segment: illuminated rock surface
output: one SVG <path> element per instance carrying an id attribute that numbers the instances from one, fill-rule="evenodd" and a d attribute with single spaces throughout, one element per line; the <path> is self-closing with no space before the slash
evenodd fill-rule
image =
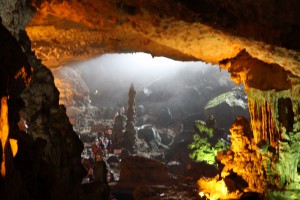
<path id="1" fill-rule="evenodd" d="M 84 59 L 107 52 L 132 52 L 141 51 L 180 60 L 202 60 L 207 62 L 216 63 L 224 59 L 233 58 L 244 48 L 250 55 L 267 63 L 276 63 L 295 74 L 299 74 L 299 52 L 255 41 L 250 37 L 255 37 L 259 33 L 254 33 L 243 38 L 223 32 L 220 24 L 219 30 L 215 29 L 204 23 L 208 21 L 201 18 L 201 14 L 195 13 L 188 9 L 184 5 L 170 1 L 160 2 L 158 6 L 156 1 L 104 1 L 85 0 L 81 1 L 45 1 L 39 5 L 35 15 L 26 29 L 32 42 L 38 58 L 42 59 L 44 64 L 49 67 L 56 67 L 63 63 L 77 59 Z M 239 31 L 243 33 L 261 31 L 265 28 L 259 23 L 260 29 L 252 30 L 257 27 L 248 28 L 251 30 Z M 239 21 L 231 21 L 237 24 L 236 30 L 248 27 Z M 293 23 L 298 21 L 292 17 L 300 18 L 293 11 L 289 10 Z M 276 18 L 285 19 L 285 15 L 271 12 Z M 210 18 L 224 17 L 212 12 Z M 210 3 L 218 9 L 222 9 L 222 5 Z M 245 3 L 240 9 L 250 6 Z M 285 6 L 296 6 L 287 2 Z M 255 8 L 260 9 L 259 5 L 251 5 Z M 265 36 L 259 39 L 272 39 Z M 274 29 L 278 25 L 274 20 Z M 218 23 L 217 18 L 212 24 Z M 273 3 L 266 1 L 266 5 Z M 284 31 L 280 29 L 277 34 Z M 261 14 L 262 20 L 265 14 Z M 231 7 L 226 9 L 230 11 Z"/>
<path id="2" fill-rule="evenodd" d="M 42 139 L 47 143 L 34 143 L 43 146 L 37 151 L 31 145 L 19 151 L 40 152 L 36 159 L 44 164 L 40 176 L 50 184 L 50 189 L 45 186 L 38 191 L 31 188 L 26 188 L 17 172 L 8 180 L 1 179 L 1 195 L 14 195 L 8 199 L 31 199 L 26 192 L 31 192 L 37 200 L 46 189 L 50 194 L 49 199 L 72 198 L 67 191 L 76 191 L 76 184 L 80 184 L 75 175 L 80 173 L 80 169 L 73 168 L 74 163 L 80 163 L 81 144 L 72 129 L 63 107 L 58 105 L 59 96 L 51 71 L 40 64 L 30 52 L 30 43 L 19 34 L 19 30 L 23 30 L 32 15 L 31 3 L 34 2 L 37 11 L 26 29 L 37 57 L 41 59 L 43 64 L 50 68 L 55 68 L 70 61 L 86 59 L 93 56 L 109 52 L 133 52 L 140 51 L 181 60 L 201 60 L 215 64 L 219 63 L 232 74 L 232 79 L 238 84 L 245 84 L 251 117 L 250 121 L 253 137 L 243 123 L 234 125 L 232 138 L 234 145 L 227 153 L 220 157 L 221 162 L 227 163 L 224 173 L 232 170 L 246 181 L 250 191 L 264 192 L 265 198 L 299 199 L 300 184 L 299 171 L 299 131 L 300 125 L 299 96 L 300 36 L 299 1 L 295 0 L 278 2 L 274 0 L 252 1 L 212 1 L 208 0 L 190 1 L 160 1 L 148 0 L 134 1 L 126 0 L 98 1 L 94 0 L 56 1 L 4 0 L 0 2 L 2 22 L 15 38 L 21 38 L 20 43 L 33 69 L 32 79 L 23 96 L 29 124 L 28 134 L 35 140 Z M 1 68 L 8 74 L 6 78 L 1 71 L 1 97 L 8 91 L 18 97 L 26 86 L 24 81 L 5 82 L 8 80 L 13 80 L 15 69 L 19 70 L 24 65 L 29 73 L 27 60 L 20 54 L 20 49 L 14 52 L 9 51 L 16 42 L 1 26 L 1 40 L 12 45 L 3 45 L 3 54 L 9 57 L 1 60 Z M 18 113 L 23 104 L 15 101 L 10 120 L 11 130 L 16 130 Z M 9 189 L 9 194 L 2 192 L 5 183 Z M 17 196 L 22 194 L 14 191 L 25 191 L 24 196 Z M 240 159 L 239 165 L 231 165 Z M 19 167 L 23 175 L 27 171 Z M 22 159 L 20 158 L 18 166 L 22 165 Z M 17 181 L 20 188 L 14 188 Z M 8 89 L 16 88 L 16 93 Z M 33 182 L 25 182 L 27 187 Z M 50 173 L 47 167 L 50 163 Z M 64 172 L 64 177 L 58 176 Z M 75 185 L 65 185 L 71 182 Z M 28 157 L 24 152 L 23 158 Z"/>
<path id="3" fill-rule="evenodd" d="M 300 195 L 299 190 L 299 144 L 299 94 L 299 85 L 298 78 L 287 72 L 285 73 L 277 66 L 272 64 L 268 65 L 254 59 L 250 60 L 246 58 L 243 62 L 239 62 L 233 59 L 226 64 L 233 80 L 238 84 L 243 83 L 246 89 L 248 97 L 248 104 L 251 117 L 251 122 L 241 118 L 234 123 L 231 128 L 231 139 L 232 145 L 229 151 L 218 154 L 218 160 L 225 165 L 222 172 L 222 179 L 233 173 L 235 173 L 247 182 L 248 188 L 241 191 L 252 191 L 264 194 L 267 199 L 298 199 Z M 257 76 L 262 69 L 267 71 L 262 73 L 270 74 L 270 79 L 268 76 L 264 78 Z M 199 182 L 205 192 L 205 180 Z M 257 68 L 261 65 L 266 65 L 265 67 Z M 276 81 L 272 80 L 276 76 Z"/>
<path id="4" fill-rule="evenodd" d="M 53 70 L 53 74 L 55 79 L 54 81 L 56 86 L 60 93 L 60 104 L 65 105 L 67 110 L 67 114 L 71 123 L 73 127 L 76 132 L 85 133 L 90 131 L 95 123 L 94 121 L 96 117 L 97 113 L 97 108 L 92 106 L 90 103 L 89 90 L 87 86 L 78 73 L 73 69 L 69 67 L 64 67 Z"/>

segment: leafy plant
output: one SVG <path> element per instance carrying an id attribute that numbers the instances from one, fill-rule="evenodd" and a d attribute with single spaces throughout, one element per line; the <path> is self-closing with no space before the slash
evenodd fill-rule
<path id="1" fill-rule="evenodd" d="M 189 148 L 194 151 L 189 155 L 191 159 L 192 159 L 198 162 L 203 161 L 208 163 L 209 164 L 215 164 L 215 157 L 216 155 L 211 145 L 207 140 L 207 138 L 202 138 L 197 134 L 195 134 L 194 137 L 194 142 L 189 145 Z"/>
<path id="2" fill-rule="evenodd" d="M 195 121 L 195 123 L 194 123 L 196 128 L 202 135 L 205 134 L 209 136 L 211 139 L 213 136 L 213 130 L 212 128 L 208 128 L 203 121 Z"/>
<path id="3" fill-rule="evenodd" d="M 194 151 L 189 155 L 191 159 L 192 159 L 198 162 L 203 161 L 211 165 L 216 164 L 216 160 L 215 158 L 218 152 L 226 150 L 229 148 L 229 144 L 224 140 L 220 139 L 217 140 L 216 144 L 212 144 L 208 141 L 208 137 L 211 138 L 214 136 L 213 133 L 213 129 L 207 128 L 203 122 L 195 121 L 195 126 L 201 134 L 194 134 L 194 140 L 189 146 L 189 148 Z"/>

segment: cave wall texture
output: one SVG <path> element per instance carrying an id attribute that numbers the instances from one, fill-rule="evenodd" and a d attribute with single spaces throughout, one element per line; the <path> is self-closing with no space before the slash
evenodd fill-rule
<path id="1" fill-rule="evenodd" d="M 141 51 L 157 56 L 164 56 L 178 60 L 199 60 L 220 65 L 223 69 L 227 69 L 232 75 L 232 80 L 238 84 L 244 84 L 249 100 L 251 134 L 244 133 L 244 128 L 237 128 L 239 121 L 234 124 L 232 130 L 233 140 L 240 138 L 241 149 L 236 149 L 233 145 L 227 154 L 218 156 L 221 162 L 226 164 L 223 175 L 232 170 L 248 182 L 248 190 L 262 193 L 268 198 L 297 199 L 300 195 L 300 178 L 298 166 L 300 159 L 299 143 L 300 139 L 299 77 L 300 73 L 300 17 L 299 13 L 300 2 L 296 0 L 285 1 L 269 0 L 254 1 L 246 0 L 168 0 L 162 1 L 150 0 L 3 0 L 0 3 L 0 14 L 3 26 L 0 31 L 2 48 L 1 57 L 1 97 L 10 95 L 10 99 L 15 105 L 9 105 L 9 109 L 16 109 L 9 114 L 10 136 L 19 139 L 19 151 L 13 164 L 10 157 L 8 171 L 16 173 L 14 178 L 7 172 L 7 177 L 0 180 L 1 197 L 5 198 L 14 187 L 12 183 L 19 183 L 20 188 L 13 191 L 26 191 L 29 199 L 39 199 L 44 193 L 50 199 L 77 199 L 76 193 L 82 174 L 82 169 L 75 167 L 80 160 L 81 143 L 74 133 L 66 115 L 65 107 L 59 105 L 59 92 L 55 86 L 51 70 L 71 61 L 82 60 L 106 53 L 133 52 Z M 26 119 L 29 126 L 28 135 L 21 134 L 16 127 L 18 112 L 22 109 L 27 115 Z M 21 80 L 11 78 L 24 66 L 27 75 Z M 26 160 L 26 155 L 35 152 L 35 162 Z M 26 169 L 20 167 L 24 161 L 29 169 L 33 168 L 34 172 L 26 174 Z M 38 180 L 42 180 L 42 187 L 38 187 Z M 21 199 L 17 192 L 13 199 Z M 71 189 L 73 196 L 68 196 Z M 12 47 L 18 50 L 11 51 Z"/>

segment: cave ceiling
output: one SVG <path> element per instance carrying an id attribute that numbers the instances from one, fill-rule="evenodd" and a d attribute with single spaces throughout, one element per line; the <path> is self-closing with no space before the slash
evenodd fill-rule
<path id="1" fill-rule="evenodd" d="M 48 68 L 54 68 L 72 61 L 83 60 L 106 53 L 121 53 L 144 52 L 157 56 L 165 56 L 177 60 L 200 60 L 210 63 L 217 64 L 224 60 L 236 57 L 243 49 L 252 57 L 270 64 L 277 64 L 299 77 L 300 56 L 299 49 L 300 21 L 298 13 L 299 2 L 294 0 L 278 2 L 274 0 L 253 1 L 219 1 L 201 0 L 175 1 L 167 0 L 163 1 L 151 0 L 83 0 L 63 1 L 59 0 L 53 1 L 34 1 L 33 5 L 37 8 L 35 14 L 25 29 L 32 43 L 32 47 L 36 54 Z"/>

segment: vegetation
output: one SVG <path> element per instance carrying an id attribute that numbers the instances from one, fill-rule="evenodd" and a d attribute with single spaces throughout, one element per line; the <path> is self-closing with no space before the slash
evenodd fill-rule
<path id="1" fill-rule="evenodd" d="M 202 121 L 195 121 L 195 123 L 194 123 L 196 128 L 198 131 L 199 132 L 203 135 L 205 134 L 208 135 L 209 138 L 212 138 L 213 136 L 213 130 L 212 128 L 208 128 L 204 122 Z"/>
<path id="2" fill-rule="evenodd" d="M 194 135 L 194 140 L 189 146 L 189 148 L 194 151 L 189 155 L 191 159 L 192 159 L 198 162 L 203 161 L 211 165 L 216 164 L 216 160 L 215 158 L 218 152 L 226 150 L 229 148 L 229 144 L 224 140 L 220 138 L 216 138 L 215 142 L 209 142 L 214 140 L 209 140 L 214 137 L 214 132 L 212 128 L 207 128 L 204 122 L 196 121 L 195 124 L 196 129 L 200 132 L 195 134 Z"/>

